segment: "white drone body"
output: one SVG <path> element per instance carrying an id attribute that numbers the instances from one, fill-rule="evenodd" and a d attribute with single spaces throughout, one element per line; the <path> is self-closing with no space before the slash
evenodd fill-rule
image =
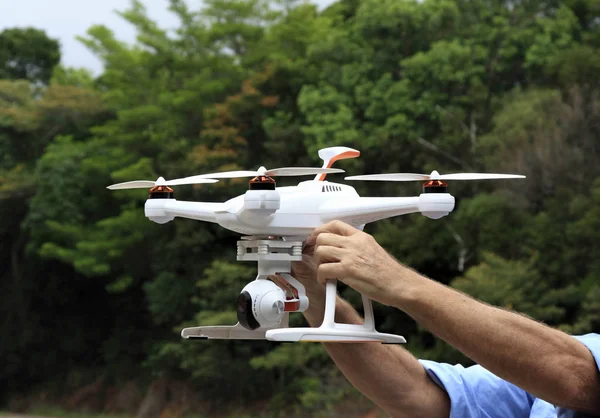
<path id="1" fill-rule="evenodd" d="M 180 217 L 216 223 L 225 228 L 246 235 L 307 238 L 316 227 L 334 220 L 340 220 L 357 227 L 379 220 L 409 213 L 420 212 L 433 219 L 442 218 L 454 209 L 454 198 L 449 194 L 422 194 L 416 197 L 360 197 L 354 188 L 348 185 L 316 180 L 311 180 L 289 187 L 279 187 L 274 190 L 251 190 L 224 203 L 186 202 L 169 199 L 148 199 L 145 205 L 145 214 L 151 220 L 158 223 L 164 223 Z"/>
<path id="2" fill-rule="evenodd" d="M 362 295 L 365 317 L 364 325 L 340 324 L 335 322 L 336 280 L 328 280 L 326 287 L 326 301 L 324 319 L 320 327 L 288 328 L 289 312 L 303 312 L 310 305 L 303 286 L 291 274 L 291 262 L 302 260 L 303 241 L 319 226 L 337 219 L 361 229 L 368 223 L 401 215 L 418 212 L 432 219 L 439 219 L 454 210 L 455 198 L 447 192 L 445 180 L 491 179 L 500 178 L 520 178 L 524 176 L 488 174 L 454 174 L 443 176 L 434 171 L 431 175 L 413 174 L 386 174 L 349 177 L 350 180 L 429 181 L 423 186 L 424 193 L 414 197 L 360 197 L 354 188 L 348 185 L 324 181 L 326 174 L 343 171 L 329 168 L 335 160 L 359 157 L 359 151 L 344 147 L 333 147 L 320 150 L 319 155 L 324 161 L 323 168 L 286 168 L 267 170 L 263 167 L 256 171 L 240 171 L 208 174 L 169 181 L 159 178 L 156 182 L 137 181 L 108 186 L 112 189 L 152 187 L 145 205 L 145 215 L 154 222 L 162 224 L 179 217 L 214 223 L 243 235 L 238 244 L 237 259 L 241 261 L 256 261 L 258 265 L 258 277 L 241 291 L 237 303 L 238 324 L 234 326 L 205 326 L 183 329 L 183 338 L 234 339 L 266 339 L 274 341 L 326 341 L 404 343 L 405 339 L 398 335 L 378 333 L 375 329 L 371 300 Z M 175 200 L 169 185 L 212 183 L 221 178 L 254 177 L 247 192 L 223 203 L 188 202 Z M 317 174 L 315 178 L 290 187 L 276 187 L 270 176 L 304 175 Z"/>

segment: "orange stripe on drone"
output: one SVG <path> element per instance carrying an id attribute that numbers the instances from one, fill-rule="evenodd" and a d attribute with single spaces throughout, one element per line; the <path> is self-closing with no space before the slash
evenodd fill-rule
<path id="1" fill-rule="evenodd" d="M 338 161 L 339 160 L 351 158 L 355 158 L 360 156 L 360 152 L 358 151 L 346 151 L 335 156 L 330 159 L 326 167 L 324 168 L 331 168 L 334 162 Z M 326 173 L 323 173 L 318 177 L 318 181 L 322 181 L 326 178 Z"/>

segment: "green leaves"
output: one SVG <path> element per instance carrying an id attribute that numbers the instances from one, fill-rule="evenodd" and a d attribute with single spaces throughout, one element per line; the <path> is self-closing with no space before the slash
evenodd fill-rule
<path id="1" fill-rule="evenodd" d="M 23 79 L 33 83 L 47 84 L 50 80 L 54 68 L 60 61 L 59 41 L 49 38 L 43 30 L 32 28 L 11 28 L 0 32 L 0 79 L 10 79 L 14 80 Z"/>
<path id="2" fill-rule="evenodd" d="M 349 106 L 349 101 L 343 94 L 336 92 L 334 88 L 330 86 L 324 85 L 319 88 L 307 87 L 302 91 L 298 99 L 299 109 L 305 113 L 308 124 L 303 128 L 303 132 L 310 140 L 311 146 L 307 147 L 309 152 L 316 153 L 318 149 L 326 147 L 332 141 L 335 143 L 351 143 L 355 141 L 359 138 L 359 134 L 358 127 L 354 119 L 352 110 Z"/>
<path id="3" fill-rule="evenodd" d="M 477 266 L 473 267 L 466 272 L 465 276 L 457 279 L 453 283 L 453 287 L 492 305 L 526 314 L 538 320 L 557 325 L 564 319 L 564 309 L 557 306 L 561 301 L 561 296 L 550 297 L 548 293 L 549 287 L 542 279 L 535 268 L 535 260 L 523 261 L 509 261 L 489 253 L 483 256 L 483 262 Z"/>
<path id="4" fill-rule="evenodd" d="M 531 71 L 537 73 L 544 72 L 556 55 L 574 45 L 575 39 L 580 29 L 578 20 L 572 10 L 568 7 L 564 5 L 557 9 L 555 15 L 551 17 L 543 17 L 536 22 L 539 28 L 525 56 L 525 66 Z"/>

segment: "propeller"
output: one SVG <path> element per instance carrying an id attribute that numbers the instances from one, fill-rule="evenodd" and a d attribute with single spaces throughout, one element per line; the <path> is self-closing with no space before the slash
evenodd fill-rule
<path id="1" fill-rule="evenodd" d="M 159 177 L 156 181 L 142 180 L 132 181 L 110 185 L 111 186 L 106 187 L 111 190 L 144 188 L 146 189 L 151 188 L 155 186 L 167 186 L 178 185 L 191 184 L 212 183 L 216 183 L 218 180 L 207 178 L 203 178 L 191 180 L 191 178 L 173 179 L 175 180 L 166 181 L 163 177 Z"/>
<path id="2" fill-rule="evenodd" d="M 277 176 L 293 176 L 312 175 L 326 173 L 326 174 L 335 173 L 341 173 L 345 170 L 329 168 L 294 167 L 287 167 L 271 169 L 267 170 L 266 168 L 261 166 L 258 170 L 254 171 L 244 170 L 213 173 L 187 177 L 186 180 L 203 179 L 209 178 L 213 179 L 240 178 L 247 177 L 266 176 L 270 177 Z"/>
<path id="3" fill-rule="evenodd" d="M 363 175 L 346 177 L 345 180 L 359 180 L 382 181 L 418 181 L 441 180 L 474 180 L 497 179 L 507 179 L 526 178 L 522 175 L 506 174 L 480 173 L 461 173 L 440 175 L 437 171 L 433 171 L 430 175 L 410 173 L 397 173 L 379 174 Z"/>

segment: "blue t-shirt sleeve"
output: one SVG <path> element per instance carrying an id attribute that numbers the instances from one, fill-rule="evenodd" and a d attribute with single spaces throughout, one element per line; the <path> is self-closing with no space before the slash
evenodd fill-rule
<path id="1" fill-rule="evenodd" d="M 592 354 L 595 360 L 595 365 L 598 371 L 600 371 L 600 334 L 589 334 L 581 336 L 575 336 L 575 338 L 586 346 Z M 560 408 L 556 408 L 557 412 L 557 416 L 560 418 L 570 418 L 585 417 L 589 415 L 579 413 L 559 407 Z"/>
<path id="2" fill-rule="evenodd" d="M 423 360 L 419 360 L 433 381 L 448 392 L 451 403 L 450 418 L 524 418 L 529 417 L 532 403 L 534 399 L 523 390 L 499 378 L 479 365 L 467 368 L 457 365 L 446 364 Z"/>
<path id="3" fill-rule="evenodd" d="M 581 336 L 575 336 L 576 339 L 584 344 L 589 350 L 592 354 L 595 360 L 597 369 L 600 371 L 600 334 L 591 333 L 593 334 L 589 334 Z"/>

